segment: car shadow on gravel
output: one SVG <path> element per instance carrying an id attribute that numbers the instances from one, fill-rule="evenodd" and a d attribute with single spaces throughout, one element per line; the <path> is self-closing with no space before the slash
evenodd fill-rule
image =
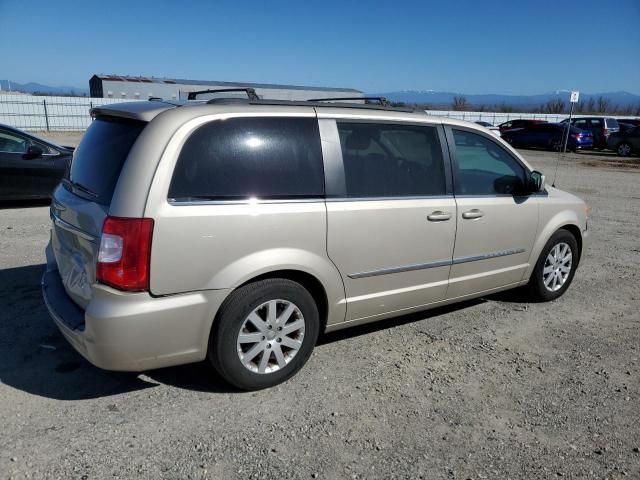
<path id="1" fill-rule="evenodd" d="M 379 331 L 391 329 L 407 324 L 429 319 L 475 306 L 483 303 L 487 300 L 481 299 L 473 299 L 428 310 L 413 313 L 361 325 L 323 334 L 316 345 L 322 345 L 353 338 Z"/>
<path id="2" fill-rule="evenodd" d="M 59 400 L 83 400 L 103 397 L 156 387 L 163 384 L 186 389 L 217 393 L 231 393 L 236 391 L 220 379 L 212 367 L 205 363 L 201 363 L 149 371 L 144 374 L 106 371 L 93 366 L 69 345 L 50 318 L 42 299 L 40 281 L 45 268 L 44 264 L 0 270 L 0 384 L 31 394 Z"/>
<path id="3" fill-rule="evenodd" d="M 204 362 L 149 371 L 142 374 L 105 371 L 93 366 L 72 348 L 58 330 L 50 318 L 43 301 L 40 288 L 40 280 L 44 270 L 44 264 L 0 270 L 0 383 L 27 393 L 59 400 L 84 400 L 104 397 L 166 385 L 188 390 L 212 393 L 236 393 L 240 392 L 222 380 L 208 363 Z M 401 326 L 410 323 L 426 320 L 483 303 L 485 299 L 475 299 L 464 302 L 401 316 L 325 334 L 318 341 L 319 346 Z M 495 294 L 488 298 L 500 301 L 522 302 L 517 291 Z"/>

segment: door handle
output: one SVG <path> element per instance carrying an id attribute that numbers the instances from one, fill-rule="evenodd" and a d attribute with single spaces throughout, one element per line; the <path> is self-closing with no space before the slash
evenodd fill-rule
<path id="1" fill-rule="evenodd" d="M 446 221 L 450 219 L 452 214 L 440 211 L 435 211 L 426 217 L 430 221 L 436 222 L 441 221 Z"/>
<path id="2" fill-rule="evenodd" d="M 462 217 L 465 219 L 475 219 L 480 218 L 485 215 L 483 214 L 485 213 L 478 209 L 472 209 L 472 210 L 462 213 Z"/>

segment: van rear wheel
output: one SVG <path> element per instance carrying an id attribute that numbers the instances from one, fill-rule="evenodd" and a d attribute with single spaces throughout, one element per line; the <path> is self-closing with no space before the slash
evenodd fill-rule
<path id="1" fill-rule="evenodd" d="M 306 289 L 296 282 L 286 279 L 267 279 L 245 285 L 233 292 L 221 307 L 213 326 L 209 341 L 209 360 L 224 379 L 241 390 L 256 390 L 270 387 L 286 381 L 301 369 L 311 355 L 319 334 L 319 313 L 314 299 Z"/>

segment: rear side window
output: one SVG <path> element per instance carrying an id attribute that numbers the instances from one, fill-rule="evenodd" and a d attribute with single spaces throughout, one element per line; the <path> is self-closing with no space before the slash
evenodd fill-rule
<path id="1" fill-rule="evenodd" d="M 597 119 L 591 118 L 593 119 L 589 119 L 590 126 L 593 128 L 602 128 L 603 124 L 603 123 L 601 119 Z"/>
<path id="2" fill-rule="evenodd" d="M 584 129 L 588 128 L 586 119 L 577 119 L 573 124 L 574 126 L 580 129 Z"/>
<path id="3" fill-rule="evenodd" d="M 442 152 L 435 127 L 394 124 L 384 124 L 337 122 L 340 137 L 345 175 L 346 191 L 348 197 L 394 197 L 417 196 L 440 196 L 446 193 Z"/>
<path id="4" fill-rule="evenodd" d="M 614 129 L 619 128 L 619 124 L 617 120 L 618 119 L 611 118 L 607 118 L 606 120 L 607 128 L 612 129 Z"/>
<path id="5" fill-rule="evenodd" d="M 263 118 L 239 118 L 210 122 L 197 129 L 184 144 L 176 165 L 169 191 L 169 200 L 236 200 L 252 198 L 273 199 L 317 198 L 324 196 L 324 176 L 318 124 L 316 118 L 295 118 L 267 117 Z"/>
<path id="6" fill-rule="evenodd" d="M 113 193 L 125 160 L 131 148 L 146 124 L 146 123 L 106 117 L 97 117 L 87 130 L 74 154 L 69 176 L 70 182 L 86 193 L 98 203 L 106 205 L 110 204 Z"/>

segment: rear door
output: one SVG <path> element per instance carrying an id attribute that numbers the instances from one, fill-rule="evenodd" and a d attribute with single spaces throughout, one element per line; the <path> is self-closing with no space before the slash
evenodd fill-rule
<path id="1" fill-rule="evenodd" d="M 455 236 L 456 205 L 452 195 L 448 157 L 443 150 L 444 139 L 442 127 L 432 124 L 414 124 L 357 120 L 321 118 L 320 122 L 327 183 L 327 251 L 342 275 L 347 298 L 347 320 L 369 319 L 443 300 L 445 296 Z"/>
<path id="2" fill-rule="evenodd" d="M 447 128 L 447 137 L 453 157 L 454 188 L 458 208 L 456 241 L 454 250 L 447 297 L 451 299 L 486 291 L 521 281 L 527 268 L 538 225 L 538 202 L 536 196 L 518 196 L 526 180 L 526 167 L 490 136 L 474 130 L 457 127 L 452 129 Z"/>
<path id="3" fill-rule="evenodd" d="M 91 299 L 91 285 L 95 280 L 95 267 L 103 222 L 108 213 L 114 190 L 124 163 L 133 144 L 146 124 L 141 122 L 109 117 L 98 117 L 91 125 L 85 134 L 79 146 L 75 151 L 69 175 L 54 191 L 51 209 L 53 224 L 51 242 L 56 265 L 66 290 L 72 299 L 84 309 Z"/>

